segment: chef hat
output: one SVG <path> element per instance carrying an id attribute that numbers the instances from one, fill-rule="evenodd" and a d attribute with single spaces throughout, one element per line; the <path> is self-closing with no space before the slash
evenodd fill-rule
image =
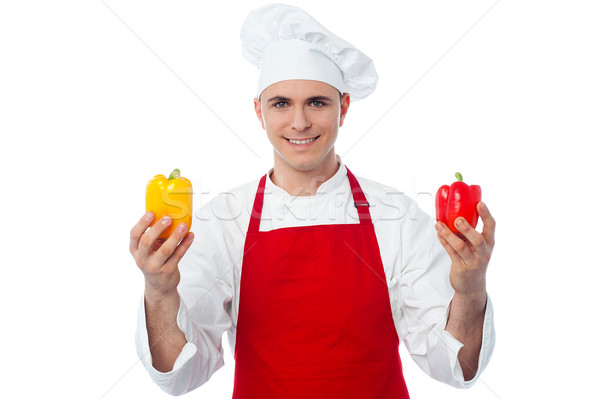
<path id="1" fill-rule="evenodd" d="M 322 81 L 336 88 L 342 93 L 349 93 L 351 100 L 363 99 L 373 92 L 376 86 L 378 77 L 372 60 L 352 45 L 333 34 L 300 8 L 281 4 L 271 4 L 253 11 L 247 17 L 241 29 L 242 52 L 245 58 L 259 68 L 258 97 L 265 88 L 274 83 L 285 80 L 298 79 Z"/>

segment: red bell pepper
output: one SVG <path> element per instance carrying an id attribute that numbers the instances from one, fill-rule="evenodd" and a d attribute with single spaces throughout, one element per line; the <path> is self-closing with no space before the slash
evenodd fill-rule
<path id="1" fill-rule="evenodd" d="M 479 216 L 477 210 L 477 205 L 481 200 L 482 194 L 481 187 L 477 185 L 470 186 L 463 182 L 462 176 L 458 171 L 455 175 L 458 181 L 449 186 L 445 185 L 440 187 L 437 192 L 435 201 L 436 209 L 436 219 L 444 223 L 455 233 L 460 234 L 455 225 L 455 220 L 461 216 L 475 229 Z"/>

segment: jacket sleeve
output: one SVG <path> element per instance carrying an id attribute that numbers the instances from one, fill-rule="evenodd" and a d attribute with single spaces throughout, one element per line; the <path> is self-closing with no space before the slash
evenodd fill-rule
<path id="1" fill-rule="evenodd" d="M 408 215 L 401 227 L 400 238 L 401 244 L 395 267 L 397 271 L 396 280 L 390 290 L 391 301 L 394 306 L 394 312 L 399 312 L 397 329 L 411 356 L 418 366 L 434 379 L 457 388 L 469 388 L 475 383 L 490 360 L 495 342 L 492 304 L 488 295 L 477 374 L 471 381 L 464 381 L 463 373 L 457 355 L 463 344 L 452 336 L 445 328 L 449 312 L 449 307 L 454 291 L 449 280 L 450 258 L 439 241 L 431 217 L 419 209 L 415 202 L 410 202 Z"/>
<path id="2" fill-rule="evenodd" d="M 157 371 L 153 366 L 149 347 L 143 297 L 140 303 L 136 336 L 136 345 L 138 356 L 154 382 L 166 392 L 172 395 L 181 395 L 194 389 L 208 381 L 212 374 L 224 365 L 222 342 L 223 333 L 231 328 L 232 324 L 230 315 L 232 296 L 231 273 L 232 266 L 228 260 L 227 254 L 233 250 L 231 240 L 227 240 L 227 234 L 215 223 L 207 222 L 207 218 L 202 215 L 208 212 L 209 207 L 202 207 L 194 217 L 192 230 L 195 235 L 194 242 L 180 262 L 179 266 L 181 278 L 178 288 L 180 299 L 180 306 L 177 316 L 177 326 L 185 335 L 187 342 L 176 360 L 173 370 L 165 373 Z"/>

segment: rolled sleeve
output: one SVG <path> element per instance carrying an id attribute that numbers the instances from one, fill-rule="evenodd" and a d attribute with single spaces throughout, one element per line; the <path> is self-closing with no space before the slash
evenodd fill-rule
<path id="1" fill-rule="evenodd" d="M 187 341 L 177 358 L 171 371 L 167 372 L 161 372 L 153 368 L 147 332 L 145 312 L 145 302 L 142 296 L 139 307 L 136 337 L 136 347 L 139 358 L 152 380 L 164 391 L 172 395 L 181 395 L 192 390 L 206 382 L 214 372 L 224 365 L 223 356 L 220 350 L 210 350 L 208 345 L 202 345 L 206 353 L 214 352 L 209 357 L 203 356 L 198 352 L 198 335 L 202 333 L 196 330 L 188 316 L 189 312 L 182 298 L 180 296 L 180 305 L 177 316 L 177 326 L 184 334 Z"/>
<path id="2" fill-rule="evenodd" d="M 495 344 L 495 330 L 493 318 L 493 307 L 490 296 L 488 294 L 486 305 L 482 335 L 482 341 L 478 361 L 478 367 L 476 375 L 469 381 L 464 381 L 464 375 L 458 357 L 458 352 L 464 345 L 447 331 L 443 331 L 444 335 L 443 339 L 446 343 L 446 347 L 448 351 L 448 358 L 450 361 L 450 365 L 452 372 L 452 382 L 449 384 L 455 387 L 464 389 L 469 388 L 474 385 L 489 362 L 491 358 Z M 450 306 L 448 306 L 447 316 L 449 314 Z"/>

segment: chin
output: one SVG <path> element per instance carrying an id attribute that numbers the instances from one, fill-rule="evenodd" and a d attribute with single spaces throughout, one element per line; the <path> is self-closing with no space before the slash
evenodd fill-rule
<path id="1" fill-rule="evenodd" d="M 314 169 L 318 166 L 318 162 L 317 162 L 313 160 L 307 160 L 303 161 L 296 161 L 288 162 L 289 165 L 296 170 L 302 171 L 307 172 L 305 171 L 310 171 Z"/>

